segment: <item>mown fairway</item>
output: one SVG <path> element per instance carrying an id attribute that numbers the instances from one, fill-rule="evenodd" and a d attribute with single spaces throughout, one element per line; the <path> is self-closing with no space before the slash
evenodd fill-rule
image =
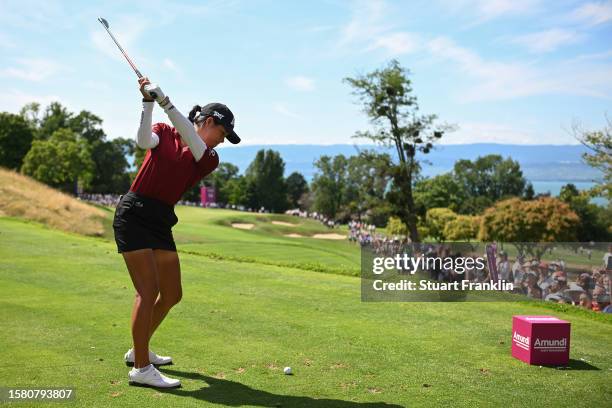
<path id="1" fill-rule="evenodd" d="M 132 284 L 113 241 L 60 232 L 13 218 L 0 218 L 1 351 L 0 386 L 76 386 L 77 400 L 73 406 L 255 406 L 259 407 L 488 406 L 607 406 L 612 398 L 612 319 L 570 308 L 568 312 L 525 303 L 361 303 L 358 274 L 359 250 L 348 242 L 284 237 L 288 233 L 313 234 L 327 231 L 313 221 L 294 227 L 271 224 L 271 220 L 298 223 L 297 218 L 178 207 L 179 225 L 174 229 L 182 263 L 184 296 L 152 340 L 153 350 L 174 356 L 175 365 L 161 370 L 184 381 L 182 389 L 166 391 L 129 387 L 122 357 L 131 343 L 129 320 L 133 296 Z M 548 314 L 572 321 L 571 368 L 565 370 L 527 365 L 510 357 L 511 317 L 515 314 Z M 248 231 L 231 228 L 231 222 L 254 223 L 255 227 Z M 296 375 L 284 376 L 282 367 L 291 365 Z"/>

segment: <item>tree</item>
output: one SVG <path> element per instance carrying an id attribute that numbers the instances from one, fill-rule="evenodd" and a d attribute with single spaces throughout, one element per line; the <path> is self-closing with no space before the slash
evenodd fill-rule
<path id="1" fill-rule="evenodd" d="M 313 179 L 312 186 L 312 190 L 315 195 L 313 205 L 314 210 L 321 213 L 330 218 L 335 219 L 342 207 L 346 189 L 347 171 L 348 162 L 344 155 L 339 155 L 332 157 L 324 155 L 315 161 L 314 165 L 318 170 Z"/>
<path id="2" fill-rule="evenodd" d="M 26 120 L 20 116 L 5 112 L 0 112 L 0 166 L 6 167 L 12 169 L 19 169 L 23 163 L 23 159 L 29 150 L 31 146 L 33 138 L 33 133 Z"/>
<path id="3" fill-rule="evenodd" d="M 386 230 L 387 235 L 392 236 L 407 236 L 408 232 L 407 226 L 397 217 L 392 216 L 388 220 Z"/>
<path id="4" fill-rule="evenodd" d="M 610 219 L 606 210 L 596 204 L 590 203 L 591 197 L 588 192 L 581 192 L 576 188 L 574 184 L 569 183 L 562 187 L 559 195 L 559 199 L 568 204 L 573 211 L 579 216 L 580 222 L 576 234 L 578 241 L 583 242 L 598 241 L 603 242 L 611 240 L 611 231 L 609 231 Z"/>
<path id="5" fill-rule="evenodd" d="M 544 252 L 551 245 L 546 243 L 574 241 L 576 237 L 576 232 L 580 221 L 578 216 L 571 209 L 569 205 L 555 198 L 543 197 L 529 201 L 524 201 L 519 198 L 513 198 L 501 201 L 486 210 L 482 216 L 479 233 L 479 239 L 483 241 L 496 241 L 514 243 L 520 253 L 530 253 L 539 259 Z M 544 243 L 539 245 L 528 245 L 524 243 Z"/>
<path id="6" fill-rule="evenodd" d="M 298 202 L 301 197 L 305 193 L 309 191 L 308 184 L 304 177 L 301 173 L 297 172 L 293 172 L 287 177 L 286 181 L 288 197 L 289 207 L 292 208 L 298 208 L 299 206 Z"/>
<path id="7" fill-rule="evenodd" d="M 458 215 L 456 218 L 447 222 L 444 228 L 444 235 L 447 240 L 456 241 L 469 241 L 476 238 L 478 234 L 480 223 L 480 217 L 467 215 Z"/>
<path id="8" fill-rule="evenodd" d="M 464 191 L 460 187 L 453 177 L 452 173 L 446 173 L 430 178 L 428 178 L 417 181 L 414 191 L 416 207 L 419 209 L 419 213 L 424 214 L 428 209 L 433 208 L 446 207 L 457 213 L 460 209 L 462 204 L 467 198 Z"/>
<path id="9" fill-rule="evenodd" d="M 271 150 L 262 150 L 258 151 L 253 161 L 246 170 L 245 175 L 247 183 L 247 192 L 250 200 L 249 205 L 252 208 L 258 208 L 262 207 L 273 212 L 284 212 L 287 208 L 287 191 L 284 176 L 284 172 L 285 164 L 278 152 Z"/>
<path id="10" fill-rule="evenodd" d="M 427 211 L 426 216 L 426 220 L 425 225 L 428 230 L 431 237 L 435 239 L 439 242 L 443 241 L 447 238 L 445 232 L 445 228 L 447 224 L 451 222 L 457 218 L 457 214 L 451 210 L 447 208 L 432 208 Z"/>
<path id="11" fill-rule="evenodd" d="M 394 189 L 388 196 L 394 212 L 408 227 L 412 241 L 417 243 L 420 239 L 417 227 L 417 216 L 413 193 L 413 185 L 414 179 L 420 168 L 418 154 L 426 154 L 431 151 L 435 142 L 442 137 L 442 130 L 447 130 L 451 128 L 446 126 L 433 130 L 436 115 L 419 115 L 417 99 L 412 93 L 411 81 L 407 77 L 408 73 L 396 60 L 392 60 L 387 67 L 356 78 L 347 78 L 343 80 L 353 87 L 353 92 L 363 104 L 364 111 L 375 127 L 374 131 L 357 132 L 355 137 L 369 139 L 379 144 L 389 147 L 394 147 L 397 157 L 390 170 L 393 178 Z"/>
<path id="12" fill-rule="evenodd" d="M 344 195 L 342 212 L 346 215 L 342 219 L 349 219 L 355 216 L 375 225 L 384 225 L 393 211 L 385 199 L 391 180 L 390 168 L 392 163 L 391 155 L 378 153 L 372 150 L 363 150 L 357 155 L 347 158 L 347 172 L 346 189 Z"/>
<path id="13" fill-rule="evenodd" d="M 528 182 L 525 188 L 524 193 L 523 195 L 525 199 L 530 200 L 532 200 L 535 196 L 535 192 L 533 186 L 531 182 Z"/>
<path id="14" fill-rule="evenodd" d="M 102 119 L 90 112 L 84 110 L 75 116 L 71 114 L 69 116 L 67 128 L 74 130 L 73 131 L 92 145 L 97 142 L 102 142 L 106 140 L 106 135 L 102 128 Z"/>
<path id="15" fill-rule="evenodd" d="M 242 205 L 247 206 L 254 200 L 250 197 L 252 194 L 246 179 L 244 176 L 239 176 L 239 177 L 230 179 L 227 184 L 225 188 L 228 196 L 228 203 L 234 205 Z"/>
<path id="16" fill-rule="evenodd" d="M 478 158 L 474 161 L 466 160 L 459 160 L 454 164 L 453 176 L 460 189 L 466 196 L 459 209 L 459 213 L 470 214 L 479 213 L 496 201 L 512 196 L 524 196 L 526 181 L 522 174 L 519 163 L 509 158 L 504 160 L 501 155 L 488 155 Z"/>
<path id="17" fill-rule="evenodd" d="M 126 157 L 133 154 L 135 147 L 135 143 L 133 139 L 117 138 L 110 141 L 95 141 L 88 143 L 91 149 L 91 158 L 94 164 L 94 169 L 92 182 L 88 191 L 95 193 L 120 193 L 125 192 L 129 189 L 131 182 L 131 178 L 129 172 L 130 165 Z M 85 140 L 81 139 L 86 144 Z"/>
<path id="18" fill-rule="evenodd" d="M 41 117 L 40 104 L 36 102 L 32 102 L 27 104 L 22 107 L 19 114 L 28 124 L 33 132 L 37 131 L 40 127 Z"/>
<path id="19" fill-rule="evenodd" d="M 62 189 L 67 192 L 75 193 L 79 183 L 83 188 L 89 187 L 93 178 L 94 167 L 88 143 L 78 140 L 76 135 L 70 129 L 59 129 L 47 140 L 35 140 L 25 158 L 22 167 L 22 172 L 53 187 Z"/>
<path id="20" fill-rule="evenodd" d="M 609 202 L 612 198 L 612 121 L 606 117 L 607 124 L 602 130 L 594 131 L 586 131 L 578 124 L 574 124 L 573 129 L 575 137 L 585 146 L 589 149 L 589 152 L 583 154 L 584 161 L 589 165 L 602 171 L 603 175 L 603 181 L 590 191 L 593 195 L 606 197 Z"/>
<path id="21" fill-rule="evenodd" d="M 86 183 L 88 192 L 101 193 L 114 193 L 125 192 L 129 187 L 132 174 L 129 173 L 129 166 L 126 156 L 135 154 L 135 144 L 131 139 L 117 138 L 111 141 L 106 141 L 106 135 L 102 127 L 102 119 L 93 113 L 84 110 L 75 115 L 58 102 L 53 102 L 41 112 L 39 103 L 31 103 L 24 106 L 20 111 L 20 115 L 28 124 L 35 136 L 36 140 L 48 140 L 60 130 L 69 130 L 83 151 L 89 151 L 94 167 L 91 181 Z M 38 146 L 39 152 L 42 147 Z"/>
<path id="22" fill-rule="evenodd" d="M 239 169 L 238 167 L 230 163 L 220 163 L 216 170 L 205 179 L 201 183 L 208 187 L 214 187 L 216 191 L 216 202 L 225 204 L 229 202 L 229 197 L 231 192 L 228 186 L 230 181 L 238 177 Z"/>
<path id="23" fill-rule="evenodd" d="M 73 115 L 63 106 L 58 102 L 52 102 L 45 110 L 39 123 L 37 131 L 36 138 L 42 140 L 48 140 L 54 132 L 61 129 L 70 129 L 71 119 Z"/>

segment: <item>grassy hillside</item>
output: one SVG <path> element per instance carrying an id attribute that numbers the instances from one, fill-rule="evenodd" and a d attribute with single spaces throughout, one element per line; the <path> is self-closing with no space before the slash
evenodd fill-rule
<path id="1" fill-rule="evenodd" d="M 0 284 L 3 289 L 0 301 L 0 348 L 4 362 L 0 370 L 0 384 L 7 386 L 74 385 L 79 406 L 236 406 L 281 407 L 490 406 L 605 406 L 612 396 L 609 384 L 612 368 L 610 351 L 611 319 L 593 319 L 586 313 L 551 311 L 530 303 L 361 303 L 358 278 L 271 265 L 266 262 L 308 263 L 324 256 L 337 265 L 358 261 L 356 249 L 345 242 L 287 238 L 259 216 L 179 207 L 179 223 L 176 234 L 181 252 L 184 298 L 161 327 L 151 343 L 155 350 L 173 355 L 176 364 L 162 371 L 182 379 L 184 388 L 167 392 L 129 387 L 122 355 L 130 345 L 129 319 L 134 290 L 114 242 L 53 230 L 12 218 L 0 218 Z M 527 365 L 510 357 L 511 317 L 515 314 L 549 314 L 572 321 L 572 347 L 570 368 L 565 370 Z M 257 226 L 245 232 L 226 225 L 235 221 L 254 222 Z M 292 366 L 296 375 L 283 376 L 283 366 Z"/>
<path id="2" fill-rule="evenodd" d="M 30 178 L 4 168 L 0 167 L 0 215 L 13 216 L 39 222 L 53 228 L 69 232 L 73 232 L 91 236 L 102 236 L 105 231 L 104 223 L 108 224 L 108 212 L 85 203 L 51 188 Z"/>

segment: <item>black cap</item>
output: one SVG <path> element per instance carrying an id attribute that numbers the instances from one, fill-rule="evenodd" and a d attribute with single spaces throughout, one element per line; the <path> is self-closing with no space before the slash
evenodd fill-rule
<path id="1" fill-rule="evenodd" d="M 223 104 L 219 103 L 211 103 L 204 106 L 201 111 L 200 115 L 205 116 L 211 116 L 217 119 L 217 120 L 225 129 L 227 134 L 226 138 L 233 144 L 238 144 L 241 140 L 238 136 L 234 130 L 235 119 L 233 114 L 227 106 Z"/>

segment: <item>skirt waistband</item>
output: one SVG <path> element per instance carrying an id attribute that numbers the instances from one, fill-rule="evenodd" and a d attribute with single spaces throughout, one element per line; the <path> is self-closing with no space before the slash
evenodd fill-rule
<path id="1" fill-rule="evenodd" d="M 170 211 L 174 211 L 174 206 L 168 204 L 160 200 L 142 195 L 130 190 L 124 195 L 119 196 L 121 201 L 125 197 L 142 200 L 142 201 L 151 205 L 157 206 L 165 209 Z"/>

